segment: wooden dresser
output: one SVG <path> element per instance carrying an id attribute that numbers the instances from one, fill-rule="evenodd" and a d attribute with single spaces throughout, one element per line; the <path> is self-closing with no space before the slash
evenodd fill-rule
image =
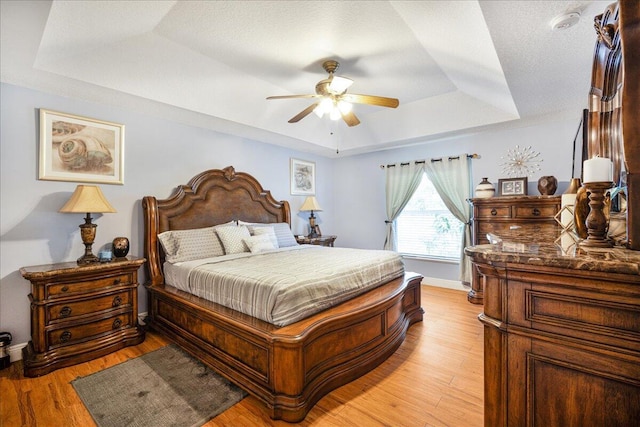
<path id="1" fill-rule="evenodd" d="M 490 242 L 486 238 L 487 233 L 492 233 L 505 240 L 529 242 L 533 239 L 539 239 L 541 235 L 556 236 L 559 231 L 559 226 L 554 217 L 561 210 L 561 196 L 506 196 L 487 198 L 473 198 L 469 200 L 473 207 L 472 218 L 472 245 L 485 244 Z M 467 297 L 470 303 L 483 304 L 483 288 L 478 274 L 475 270 L 472 275 L 471 289 Z"/>
<path id="2" fill-rule="evenodd" d="M 640 419 L 640 252 L 623 249 L 578 249 L 564 254 L 555 244 L 511 244 L 501 247 L 490 245 L 465 248 L 484 280 L 484 311 L 479 317 L 484 326 L 485 427 L 579 426 L 637 426 Z"/>
<path id="3" fill-rule="evenodd" d="M 138 325 L 137 273 L 144 259 L 130 257 L 122 260 L 78 266 L 76 262 L 62 263 L 21 268 L 20 272 L 31 284 L 31 340 L 23 350 L 24 375 L 28 377 L 40 376 L 59 368 L 72 365 L 96 358 L 130 345 L 136 345 L 143 341 L 145 336 L 144 330 Z"/>

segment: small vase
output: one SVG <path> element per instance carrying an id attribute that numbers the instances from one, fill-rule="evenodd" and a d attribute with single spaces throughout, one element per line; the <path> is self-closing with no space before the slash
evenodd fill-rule
<path id="1" fill-rule="evenodd" d="M 492 183 L 488 181 L 487 177 L 481 179 L 483 180 L 476 186 L 475 191 L 475 197 L 480 198 L 492 198 L 495 194 L 495 188 Z"/>
<path id="2" fill-rule="evenodd" d="M 578 191 L 582 184 L 581 183 L 581 179 L 579 178 L 572 178 L 568 187 L 564 194 L 577 194 Z"/>
<path id="3" fill-rule="evenodd" d="M 129 240 L 125 237 L 116 237 L 113 241 L 113 253 L 115 257 L 120 258 L 126 257 L 129 251 Z"/>
<path id="4" fill-rule="evenodd" d="M 552 195 L 556 193 L 558 183 L 556 178 L 553 176 L 542 176 L 538 181 L 538 190 L 541 195 Z"/>

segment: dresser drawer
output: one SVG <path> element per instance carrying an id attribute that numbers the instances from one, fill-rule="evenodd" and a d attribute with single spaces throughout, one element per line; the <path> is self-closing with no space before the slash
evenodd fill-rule
<path id="1" fill-rule="evenodd" d="M 541 219 L 548 220 L 549 218 L 553 218 L 558 211 L 560 207 L 553 205 L 538 206 L 524 205 L 514 206 L 514 218 L 531 219 Z"/>
<path id="2" fill-rule="evenodd" d="M 47 333 L 47 337 L 49 345 L 49 349 L 61 346 L 69 345 L 77 342 L 94 338 L 110 332 L 115 331 L 135 325 L 133 315 L 130 311 L 126 313 L 122 313 L 96 321 L 88 323 L 75 325 L 64 328 L 52 330 Z"/>
<path id="3" fill-rule="evenodd" d="M 120 274 L 109 277 L 101 277 L 90 280 L 62 283 L 53 283 L 46 286 L 45 298 L 58 298 L 83 293 L 104 291 L 115 286 L 121 286 L 133 283 L 133 276 L 130 274 Z"/>
<path id="4" fill-rule="evenodd" d="M 132 303 L 130 291 L 123 291 L 118 293 L 99 297 L 87 300 L 72 302 L 67 302 L 56 304 L 52 304 L 47 307 L 47 311 L 48 321 L 54 321 L 63 319 L 67 319 L 79 316 L 95 313 L 114 308 L 130 306 Z"/>
<path id="5" fill-rule="evenodd" d="M 477 207 L 476 212 L 476 219 L 506 218 L 511 218 L 511 205 L 497 205 L 495 206 L 481 206 Z"/>
<path id="6" fill-rule="evenodd" d="M 640 351 L 640 299 L 629 299 L 623 304 L 619 295 L 599 292 L 592 289 L 569 289 L 565 286 L 553 284 L 537 284 L 510 280 L 508 292 L 508 315 L 509 323 L 533 330 L 560 335 L 582 340 L 589 340 L 635 351 Z M 597 286 L 601 286 L 603 282 L 597 282 Z"/>

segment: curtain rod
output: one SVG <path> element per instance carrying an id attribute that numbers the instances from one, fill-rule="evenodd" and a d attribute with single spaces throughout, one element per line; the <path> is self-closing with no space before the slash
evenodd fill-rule
<path id="1" fill-rule="evenodd" d="M 480 155 L 473 153 L 475 154 L 471 154 L 467 155 L 467 158 L 476 159 L 480 158 Z M 435 159 L 430 159 L 431 162 L 436 162 L 441 161 L 444 159 L 442 158 L 433 158 Z M 451 156 L 446 159 L 450 160 L 454 160 L 459 159 L 459 156 Z M 425 160 L 419 160 L 414 162 L 416 163 L 414 164 L 423 164 L 427 161 Z M 405 166 L 410 164 L 410 162 L 404 162 L 399 164 L 402 166 Z M 389 164 L 387 165 L 386 166 L 387 168 L 397 166 L 394 164 Z M 384 169 L 386 165 L 380 165 L 380 169 Z"/>

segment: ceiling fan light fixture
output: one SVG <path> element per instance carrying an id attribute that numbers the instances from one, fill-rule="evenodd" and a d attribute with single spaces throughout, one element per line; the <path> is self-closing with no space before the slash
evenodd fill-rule
<path id="1" fill-rule="evenodd" d="M 350 103 L 342 100 L 337 103 L 337 107 L 342 114 L 347 114 L 351 112 L 353 107 L 354 106 Z"/>
<path id="2" fill-rule="evenodd" d="M 324 98 L 320 103 L 314 110 L 314 111 L 318 117 L 322 118 L 324 114 L 330 114 L 333 109 L 333 101 L 329 98 Z"/>
<path id="3" fill-rule="evenodd" d="M 343 77 L 333 76 L 329 85 L 329 90 L 335 93 L 340 94 L 344 92 L 353 84 L 353 80 Z"/>
<path id="4" fill-rule="evenodd" d="M 338 107 L 337 106 L 331 110 L 330 115 L 330 119 L 333 120 L 338 120 L 342 118 L 342 115 Z"/>

